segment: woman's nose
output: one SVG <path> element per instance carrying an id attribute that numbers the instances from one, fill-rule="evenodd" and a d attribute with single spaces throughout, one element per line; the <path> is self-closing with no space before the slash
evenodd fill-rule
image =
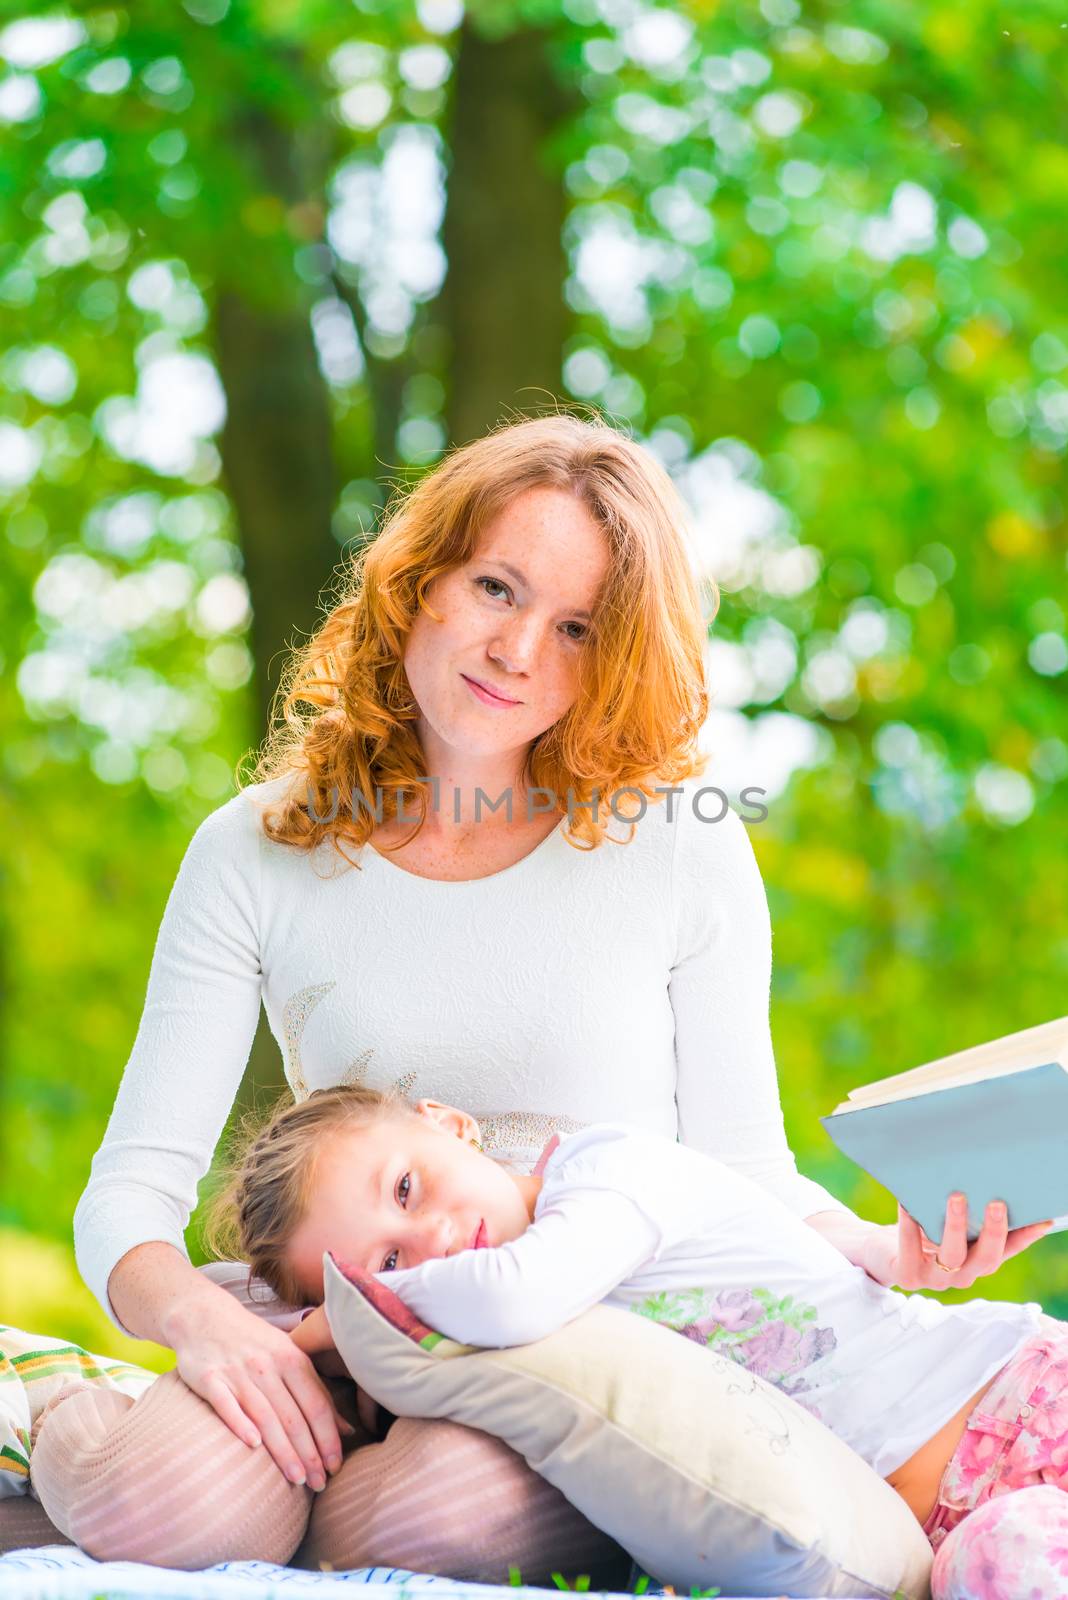
<path id="1" fill-rule="evenodd" d="M 490 649 L 491 656 L 501 665 L 512 671 L 527 669 L 536 657 L 540 639 L 540 624 L 534 615 L 517 615 L 502 623 Z"/>

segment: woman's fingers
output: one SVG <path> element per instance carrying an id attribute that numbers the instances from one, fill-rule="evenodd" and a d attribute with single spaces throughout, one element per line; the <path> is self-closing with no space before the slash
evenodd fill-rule
<path id="1" fill-rule="evenodd" d="M 353 1431 L 337 1411 L 329 1392 L 309 1360 L 306 1370 L 285 1374 L 286 1385 L 301 1416 L 310 1432 L 310 1437 L 317 1456 L 317 1462 L 321 1462 L 327 1473 L 333 1473 L 340 1467 L 342 1456 L 340 1432 L 343 1428 Z M 310 1474 L 308 1479 L 314 1487 L 321 1486 L 313 1482 Z"/>
<path id="2" fill-rule="evenodd" d="M 1003 1202 L 994 1201 L 987 1205 L 981 1233 L 968 1250 L 961 1268 L 956 1276 L 956 1281 L 959 1287 L 970 1287 L 976 1279 L 996 1271 L 1003 1261 L 1007 1236 L 1007 1209 Z"/>
<path id="3" fill-rule="evenodd" d="M 971 1287 L 977 1279 L 995 1272 L 1003 1263 L 1048 1233 L 1054 1225 L 1048 1220 L 1008 1231 L 1006 1206 L 996 1200 L 988 1205 L 979 1237 L 970 1246 L 967 1237 L 967 1200 L 962 1194 L 949 1197 L 942 1240 L 937 1245 L 928 1239 L 917 1221 L 899 1204 L 894 1282 L 903 1289 L 927 1288 L 937 1290 Z"/>
<path id="4" fill-rule="evenodd" d="M 325 1486 L 326 1473 L 307 1422 L 286 1386 L 275 1371 L 257 1374 L 238 1391 L 238 1401 L 260 1431 L 265 1447 L 289 1481 L 298 1484 L 306 1483 L 315 1490 Z"/>
<path id="5" fill-rule="evenodd" d="M 1009 1259 L 1049 1233 L 1054 1225 L 1052 1219 L 1013 1229 L 1008 1232 L 1004 1254 L 1004 1259 Z"/>
<path id="6" fill-rule="evenodd" d="M 968 1288 L 979 1277 L 993 1273 L 1006 1261 L 1050 1231 L 1052 1222 L 1034 1224 L 1008 1231 L 1007 1216 L 1004 1206 L 997 1210 L 1000 1203 L 995 1202 L 988 1208 L 982 1233 L 970 1251 L 967 1267 L 970 1274 L 961 1285 Z"/>
<path id="7" fill-rule="evenodd" d="M 936 1276 L 956 1275 L 964 1265 L 969 1253 L 967 1234 L 967 1204 L 965 1196 L 952 1193 L 947 1202 L 942 1238 L 936 1249 L 935 1260 L 938 1264 L 934 1271 Z M 944 1283 L 942 1287 L 950 1286 Z"/>
<path id="8" fill-rule="evenodd" d="M 221 1378 L 213 1378 L 206 1381 L 201 1397 L 207 1401 L 235 1435 L 250 1447 L 257 1447 L 263 1442 L 260 1433 L 240 1405 L 233 1392 Z"/>

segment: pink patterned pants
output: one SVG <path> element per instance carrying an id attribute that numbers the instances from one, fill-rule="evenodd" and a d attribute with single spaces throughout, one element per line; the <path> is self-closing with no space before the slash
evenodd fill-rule
<path id="1" fill-rule="evenodd" d="M 935 1507 L 924 1528 L 936 1553 L 932 1579 L 933 1600 L 1054 1600 L 1068 1595 L 1068 1402 L 1068 1326 L 1047 1320 L 1044 1329 L 1022 1347 L 977 1405 L 942 1478 Z"/>

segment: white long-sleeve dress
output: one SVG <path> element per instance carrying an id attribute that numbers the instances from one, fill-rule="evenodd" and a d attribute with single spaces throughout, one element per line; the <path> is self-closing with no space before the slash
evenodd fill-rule
<path id="1" fill-rule="evenodd" d="M 822 1187 L 798 1174 L 784 1131 L 769 1025 L 771 934 L 766 898 L 745 825 L 732 811 L 720 822 L 714 796 L 694 803 L 701 779 L 646 810 L 630 841 L 583 852 L 565 840 L 566 819 L 526 857 L 490 877 L 460 882 L 419 878 L 368 845 L 351 868 L 327 845 L 312 854 L 267 840 L 259 813 L 285 780 L 250 787 L 205 818 L 188 847 L 165 909 L 153 957 L 144 1009 L 105 1135 L 75 1214 L 75 1253 L 84 1279 L 116 1323 L 106 1290 L 111 1271 L 124 1254 L 143 1242 L 166 1241 L 184 1250 L 183 1234 L 248 1060 L 262 1000 L 295 1096 L 349 1080 L 454 1104 L 478 1116 L 487 1151 L 528 1172 L 550 1134 L 613 1119 L 676 1138 L 751 1176 L 802 1217 L 841 1205 Z"/>

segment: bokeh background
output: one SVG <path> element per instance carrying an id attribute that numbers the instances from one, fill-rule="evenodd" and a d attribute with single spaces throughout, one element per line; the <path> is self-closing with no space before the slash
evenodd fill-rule
<path id="1" fill-rule="evenodd" d="M 306 634 L 349 552 L 373 534 L 385 493 L 501 419 L 555 404 L 594 407 L 631 430 L 670 467 L 692 508 L 696 559 L 723 591 L 710 639 L 709 781 L 770 791 L 770 819 L 750 830 L 769 889 L 775 932 L 774 1026 L 787 1123 L 801 1166 L 874 1219 L 893 1216 L 891 1199 L 834 1152 L 816 1120 L 857 1083 L 1068 1012 L 1068 577 L 1066 573 L 1068 29 L 1061 1 L 1014 6 L 982 0 L 688 0 L 418 0 L 156 0 L 42 7 L 5 0 L 0 29 L 0 505 L 3 515 L 0 957 L 0 1317 L 166 1366 L 168 1353 L 117 1340 L 74 1271 L 69 1224 L 137 1026 L 157 924 L 191 830 L 233 791 L 235 765 L 258 742 L 286 644 Z M 1068 1314 L 1068 1244 L 1053 1238 L 982 1287 Z M 246 1103 L 282 1083 L 277 1048 L 261 1028 L 241 1096 Z"/>

